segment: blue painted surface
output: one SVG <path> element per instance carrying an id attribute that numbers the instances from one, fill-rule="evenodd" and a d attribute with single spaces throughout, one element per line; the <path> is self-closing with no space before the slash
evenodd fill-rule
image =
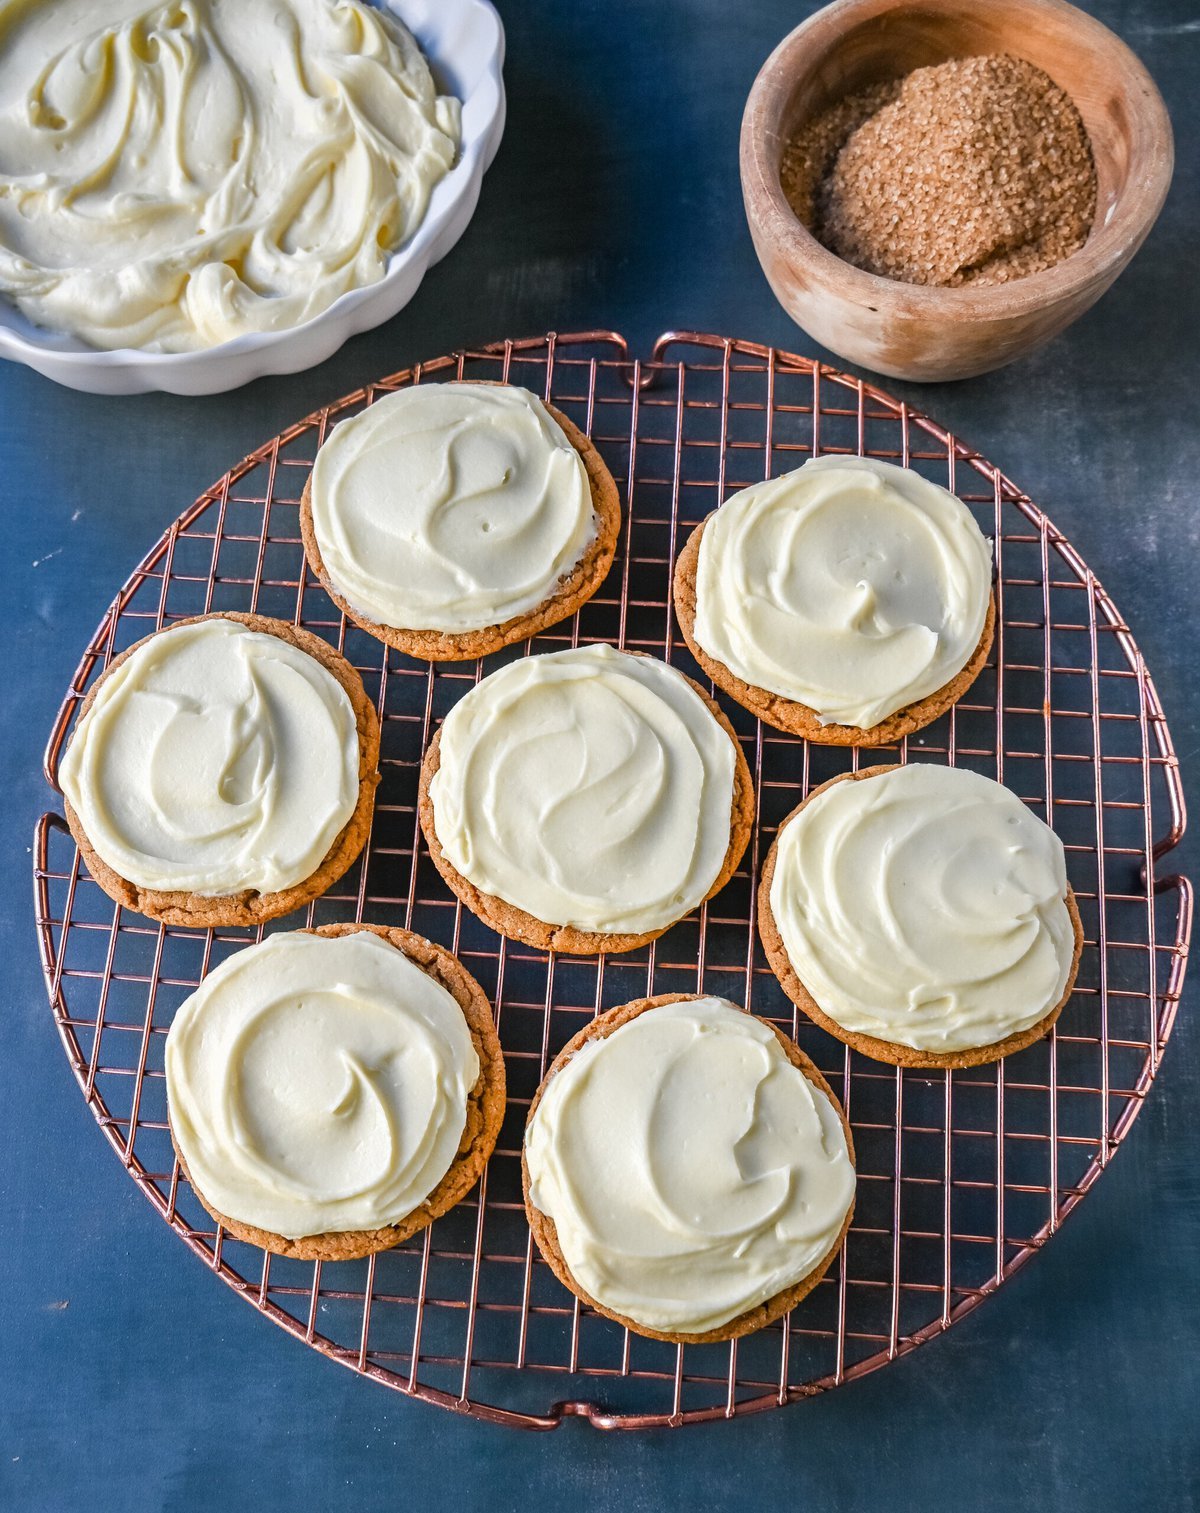
<path id="1" fill-rule="evenodd" d="M 399 1506 L 427 1509 L 754 1507 L 1184 1510 L 1199 1507 L 1200 1211 L 1195 1110 L 1200 1078 L 1193 981 L 1158 1084 L 1114 1167 L 1043 1255 L 951 1334 L 865 1381 L 759 1420 L 644 1436 L 603 1436 L 577 1423 L 540 1438 L 469 1423 L 357 1380 L 267 1325 L 199 1267 L 140 1197 L 99 1135 L 67 1070 L 46 1006 L 31 925 L 27 846 L 46 799 L 38 759 L 58 698 L 114 588 L 165 524 L 232 461 L 312 406 L 416 359 L 504 335 L 611 325 L 643 351 L 662 327 L 712 329 L 812 352 L 769 295 L 744 228 L 736 170 L 737 131 L 744 94 L 771 45 L 813 7 L 797 0 L 501 1 L 509 36 L 510 127 L 470 231 L 397 320 L 353 342 L 319 370 L 206 400 L 88 398 L 0 365 L 0 566 L 4 607 L 3 855 L 0 955 L 8 975 L 0 1082 L 0 1507 L 12 1509 Z M 1050 512 L 1092 564 L 1133 626 L 1162 694 L 1187 777 L 1200 768 L 1196 569 L 1200 530 L 1200 281 L 1196 277 L 1200 30 L 1194 0 L 1090 0 L 1147 62 L 1173 111 L 1179 155 L 1175 185 L 1161 222 L 1130 271 L 1097 308 L 1049 348 L 997 375 L 936 389 L 897 388 L 986 452 Z"/>

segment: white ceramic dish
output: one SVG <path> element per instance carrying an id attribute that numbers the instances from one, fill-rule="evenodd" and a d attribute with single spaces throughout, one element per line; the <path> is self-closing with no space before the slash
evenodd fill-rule
<path id="1" fill-rule="evenodd" d="M 88 392 L 118 395 L 156 390 L 198 396 L 233 389 L 261 376 L 303 370 L 323 362 L 351 336 L 387 321 L 411 300 L 429 266 L 445 255 L 462 235 L 477 204 L 483 175 L 498 149 L 506 116 L 502 71 L 505 32 L 490 0 L 383 0 L 416 37 L 442 88 L 462 101 L 462 141 L 459 162 L 433 189 L 427 215 L 411 239 L 392 256 L 385 276 L 375 284 L 349 292 L 307 323 L 287 330 L 249 334 L 208 349 L 176 354 L 149 353 L 136 349 L 98 350 L 72 337 L 37 327 L 0 296 L 0 356 L 26 365 L 60 384 Z"/>

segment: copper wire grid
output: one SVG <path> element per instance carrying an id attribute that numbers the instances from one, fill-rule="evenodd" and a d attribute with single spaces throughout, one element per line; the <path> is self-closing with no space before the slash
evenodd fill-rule
<path id="1" fill-rule="evenodd" d="M 175 1008 L 214 965 L 264 932 L 160 927 L 112 903 L 90 879 L 61 817 L 43 815 L 34 842 L 35 913 L 50 1004 L 72 1068 L 99 1125 L 140 1189 L 191 1250 L 259 1311 L 333 1360 L 403 1393 L 489 1420 L 547 1430 L 576 1415 L 603 1429 L 682 1424 L 764 1410 L 862 1376 L 937 1335 L 987 1297 L 1046 1242 L 1099 1176 L 1129 1129 L 1158 1070 L 1179 1002 L 1191 922 L 1191 885 L 1159 867 L 1185 831 L 1184 797 L 1167 724 L 1141 653 L 1115 605 L 1069 542 L 999 470 L 929 419 L 867 384 L 795 355 L 709 335 L 667 333 L 641 361 L 611 332 L 500 343 L 418 365 L 314 413 L 244 459 L 193 504 L 148 553 L 113 602 L 86 650 L 51 734 L 44 770 L 56 789 L 58 761 L 82 696 L 116 653 L 150 631 L 202 610 L 247 609 L 296 621 L 334 641 L 360 670 L 383 718 L 382 780 L 365 857 L 328 895 L 270 929 L 358 918 L 417 930 L 457 952 L 494 1000 L 511 1097 L 498 1148 L 477 1189 L 450 1214 L 400 1248 L 359 1262 L 311 1263 L 273 1257 L 216 1229 L 179 1172 L 166 1126 L 163 1042 Z M 896 460 L 957 491 L 995 542 L 999 618 L 990 664 L 962 702 L 930 728 L 869 760 L 927 760 L 967 766 L 1007 783 L 1062 836 L 1087 936 L 1077 987 L 1052 1036 L 995 1066 L 940 1074 L 889 1068 L 859 1056 L 795 1014 L 765 963 L 753 919 L 758 868 L 777 825 L 810 787 L 859 763 L 859 752 L 817 747 L 766 728 L 721 695 L 755 775 L 760 821 L 741 870 L 713 901 L 642 952 L 607 958 L 546 954 L 498 938 L 448 894 L 421 844 L 415 806 L 419 762 L 438 720 L 484 672 L 512 656 L 601 640 L 655 653 L 699 678 L 669 612 L 672 563 L 689 530 L 733 490 L 832 451 Z M 553 1054 L 594 1013 L 643 994 L 701 990 L 743 1001 L 792 1032 L 844 1099 L 859 1155 L 859 1203 L 843 1256 L 787 1320 L 733 1344 L 677 1347 L 637 1337 L 578 1304 L 533 1249 L 521 1202 L 519 1148 L 527 1106 Z M 571 620 L 484 663 L 427 666 L 385 648 L 344 620 L 304 567 L 297 500 L 328 426 L 397 387 L 457 377 L 511 380 L 542 393 L 594 438 L 622 489 L 626 515 L 619 554 L 603 590 Z"/>

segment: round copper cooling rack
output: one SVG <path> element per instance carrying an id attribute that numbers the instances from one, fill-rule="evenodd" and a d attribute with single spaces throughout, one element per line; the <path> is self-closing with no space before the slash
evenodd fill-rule
<path id="1" fill-rule="evenodd" d="M 50 783 L 82 697 L 113 656 L 151 630 L 200 611 L 251 610 L 295 620 L 336 643 L 360 670 L 383 719 L 382 777 L 368 851 L 334 891 L 273 929 L 359 918 L 414 929 L 457 952 L 493 998 L 506 1058 L 511 1106 L 495 1155 L 473 1195 L 409 1244 L 360 1262 L 304 1263 L 270 1256 L 215 1229 L 178 1170 L 167 1130 L 162 1044 L 174 1010 L 207 972 L 257 933 L 163 928 L 113 904 L 90 879 L 61 817 L 44 815 L 34 845 L 35 912 L 50 1003 L 71 1067 L 106 1137 L 145 1196 L 194 1254 L 259 1311 L 333 1360 L 401 1392 L 494 1421 L 548 1430 L 573 1415 L 604 1428 L 678 1424 L 759 1411 L 854 1379 L 917 1347 L 974 1308 L 1042 1246 L 1103 1172 L 1154 1081 L 1178 1006 L 1191 920 L 1191 887 L 1161 865 L 1184 831 L 1184 797 L 1167 724 L 1138 647 L 1116 607 L 1070 543 L 998 469 L 923 416 L 865 383 L 793 355 L 715 336 L 667 333 L 642 361 L 612 332 L 500 343 L 421 364 L 316 412 L 244 459 L 183 513 L 130 576 L 86 649 L 49 741 L 45 773 Z M 916 759 L 968 766 L 1007 783 L 1062 836 L 1087 936 L 1077 987 L 1052 1036 L 995 1066 L 947 1074 L 888 1068 L 859 1056 L 793 1013 L 755 938 L 757 873 L 776 826 L 811 786 L 858 764 L 859 752 L 816 747 L 772 731 L 723 698 L 756 778 L 760 821 L 742 869 L 711 903 L 642 952 L 604 959 L 545 954 L 501 939 L 463 910 L 442 884 L 421 844 L 415 809 L 419 761 L 438 720 L 483 673 L 505 657 L 601 640 L 657 654 L 699 678 L 669 612 L 672 563 L 689 530 L 733 490 L 831 451 L 894 459 L 959 492 L 995 544 L 999 622 L 990 664 L 962 702 L 929 729 L 870 761 Z M 527 1106 L 551 1057 L 592 1014 L 639 995 L 698 990 L 729 996 L 787 1027 L 830 1080 L 849 1111 L 859 1158 L 859 1203 L 843 1257 L 788 1319 L 734 1344 L 677 1347 L 632 1336 L 578 1304 L 533 1249 L 521 1204 L 519 1146 Z M 345 622 L 304 568 L 297 500 L 328 426 L 397 387 L 458 377 L 511 380 L 544 394 L 594 439 L 622 489 L 626 514 L 619 556 L 601 593 L 572 620 L 486 663 L 427 666 L 390 651 Z"/>

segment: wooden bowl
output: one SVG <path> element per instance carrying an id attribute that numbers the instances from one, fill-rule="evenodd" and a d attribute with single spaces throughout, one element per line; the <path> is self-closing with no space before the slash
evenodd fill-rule
<path id="1" fill-rule="evenodd" d="M 1092 305 L 1130 261 L 1153 225 L 1167 193 L 1173 168 L 1172 132 L 1163 100 L 1140 61 L 1110 30 L 1064 0 L 837 0 L 791 32 L 768 58 L 750 91 L 741 129 L 740 167 L 745 207 L 757 255 L 775 294 L 789 314 L 817 341 L 853 363 L 910 381 L 938 381 L 972 376 L 1005 365 L 1056 335 Z M 852 91 L 957 57 L 1000 53 L 1018 55 L 1046 71 L 1075 101 L 1091 139 L 1098 179 L 1097 216 L 1083 248 L 1046 271 L 994 286 L 942 288 L 902 283 L 858 270 L 822 246 L 793 214 L 779 182 L 783 145 L 798 126 Z"/>

